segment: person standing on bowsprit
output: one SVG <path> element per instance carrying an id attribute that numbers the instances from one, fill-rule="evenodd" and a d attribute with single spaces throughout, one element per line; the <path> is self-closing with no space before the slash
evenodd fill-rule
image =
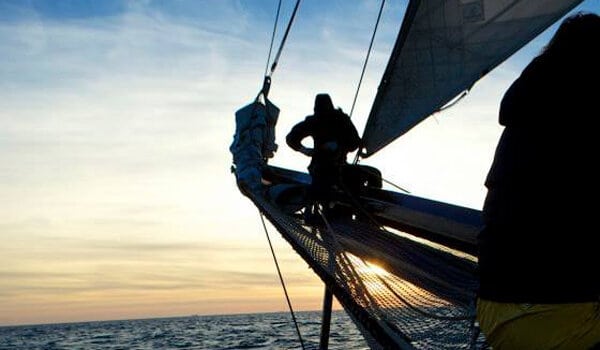
<path id="1" fill-rule="evenodd" d="M 339 184 L 340 174 L 342 166 L 346 164 L 346 157 L 348 153 L 358 149 L 360 142 L 360 138 L 348 115 L 340 109 L 335 109 L 329 94 L 318 94 L 315 99 L 314 114 L 306 117 L 305 120 L 295 125 L 287 136 L 286 141 L 289 147 L 308 156 L 313 157 L 308 168 L 312 181 L 308 193 L 309 200 L 316 201 L 327 200 L 333 187 Z M 314 148 L 308 148 L 301 143 L 307 137 L 312 137 Z"/>

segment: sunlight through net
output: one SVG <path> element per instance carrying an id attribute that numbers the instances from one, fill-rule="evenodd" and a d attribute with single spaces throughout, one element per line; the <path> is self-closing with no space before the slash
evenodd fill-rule
<path id="1" fill-rule="evenodd" d="M 474 322 L 477 284 L 475 259 L 454 254 L 407 238 L 370 223 L 350 219 L 325 221 L 325 225 L 314 227 L 304 225 L 301 216 L 287 214 L 260 195 L 249 194 L 252 201 L 327 285 L 356 323 L 372 348 L 465 349 L 484 346 L 484 341 Z"/>

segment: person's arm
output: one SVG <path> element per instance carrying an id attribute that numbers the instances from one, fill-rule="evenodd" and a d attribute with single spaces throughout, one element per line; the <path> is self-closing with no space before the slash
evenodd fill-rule
<path id="1" fill-rule="evenodd" d="M 341 129 L 343 133 L 342 135 L 344 144 L 343 147 L 346 152 L 351 152 L 357 149 L 360 145 L 361 140 L 357 131 L 351 120 L 348 116 L 344 114 L 344 124 Z"/>
<path id="2" fill-rule="evenodd" d="M 306 147 L 302 144 L 302 140 L 310 135 L 310 122 L 307 117 L 306 120 L 295 125 L 287 136 L 286 138 L 286 142 L 290 148 L 294 150 L 304 154 L 308 156 L 313 156 L 314 150 L 310 148 Z"/>
<path id="3" fill-rule="evenodd" d="M 360 145 L 361 140 L 357 130 L 356 129 L 352 122 L 349 119 L 349 130 L 350 128 L 349 135 L 349 145 L 348 143 L 349 151 L 351 152 L 357 149 Z"/>

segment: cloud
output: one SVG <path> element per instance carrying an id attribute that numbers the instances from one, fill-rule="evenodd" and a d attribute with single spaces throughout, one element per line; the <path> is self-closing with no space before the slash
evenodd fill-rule
<path id="1" fill-rule="evenodd" d="M 8 0 L 0 3 L 0 12 L 2 16 L 0 19 L 11 20 L 18 20 L 30 18 L 34 14 L 40 19 L 51 20 L 68 20 L 92 18 L 97 17 L 112 16 L 123 12 L 125 8 L 125 2 L 120 0 L 109 0 L 98 2 L 91 0 L 50 2 L 42 0 L 18 1 Z"/>
<path id="2" fill-rule="evenodd" d="M 43 317 L 59 319 L 64 305 L 75 303 L 91 317 L 99 312 L 143 314 L 139 305 L 150 308 L 154 304 L 197 303 L 199 310 L 208 310 L 207 300 L 221 300 L 221 311 L 234 304 L 242 308 L 251 291 L 276 294 L 277 283 L 256 209 L 239 194 L 229 170 L 231 158 L 228 149 L 234 130 L 233 111 L 252 101 L 262 82 L 275 8 L 251 1 L 149 1 L 55 2 L 37 1 L 0 1 L 0 193 L 0 295 L 11 297 L 0 306 L 0 314 L 16 315 L 44 304 L 51 312 Z M 524 54 L 475 86 L 476 90 L 456 107 L 424 123 L 366 163 L 379 167 L 387 178 L 412 189 L 417 194 L 477 207 L 484 192 L 482 183 L 498 133 L 495 112 L 501 93 L 525 64 Z M 272 163 L 304 170 L 310 160 L 288 149 L 282 140 L 290 127 L 311 112 L 315 92 L 331 92 L 335 104 L 349 112 L 378 9 L 374 1 L 336 1 L 303 3 L 274 76 L 270 97 L 282 110 L 277 131 L 281 148 Z M 405 4 L 389 3 L 383 17 L 353 120 L 362 129 L 398 30 Z M 275 232 L 274 241 L 289 283 L 306 291 L 312 283 L 318 288 L 312 299 L 321 298 L 321 284 Z M 283 24 L 291 10 L 292 3 L 284 4 L 276 46 L 281 38 Z M 72 315 L 70 319 L 86 319 L 84 314 Z M 251 305 L 267 305 L 254 299 Z"/>

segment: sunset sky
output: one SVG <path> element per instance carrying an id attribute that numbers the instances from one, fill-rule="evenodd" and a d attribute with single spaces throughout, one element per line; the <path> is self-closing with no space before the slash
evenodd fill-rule
<path id="1" fill-rule="evenodd" d="M 188 0 L 166 1 L 140 0 L 0 0 L 0 325 L 209 314 L 281 311 L 287 308 L 256 208 L 236 190 L 228 148 L 234 131 L 234 111 L 252 101 L 261 86 L 277 0 Z M 429 119 L 364 163 L 382 169 L 384 177 L 410 190 L 413 194 L 479 209 L 486 193 L 483 184 L 501 129 L 497 122 L 498 105 L 504 91 L 553 33 L 555 25 L 485 78 L 456 106 Z M 292 125 L 311 113 L 315 93 L 330 92 L 335 105 L 349 112 L 379 6 L 379 0 L 331 1 L 304 0 L 274 76 L 270 98 L 281 110 L 277 133 L 280 148 L 272 164 L 304 170 L 310 159 L 287 148 L 283 138 Z M 358 129 L 362 131 L 407 2 L 388 0 L 353 119 Z M 294 306 L 299 310 L 320 309 L 323 285 L 272 227 L 270 231 Z M 295 1 L 285 0 L 278 35 L 279 39 Z M 587 0 L 575 10 L 600 11 L 600 0 Z"/>

